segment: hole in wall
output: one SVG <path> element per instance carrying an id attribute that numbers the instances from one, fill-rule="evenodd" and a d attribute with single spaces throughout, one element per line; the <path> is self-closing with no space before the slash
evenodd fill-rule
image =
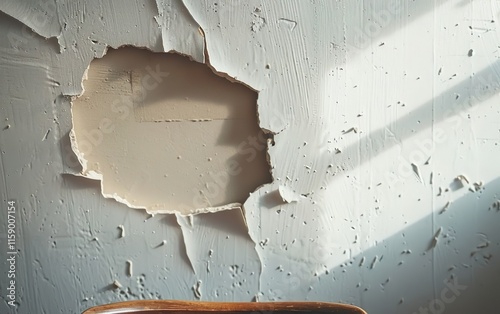
<path id="1" fill-rule="evenodd" d="M 133 47 L 124 47 L 110 50 L 104 57 L 92 61 L 84 79 L 84 93 L 72 101 L 73 130 L 71 134 L 73 148 L 83 166 L 82 175 L 101 180 L 102 193 L 135 208 L 145 208 L 148 212 L 189 214 L 237 207 L 245 201 L 251 192 L 261 185 L 272 181 L 267 155 L 267 144 L 272 141 L 258 125 L 257 106 L 257 93 L 243 84 L 231 81 L 215 74 L 207 65 L 192 61 L 187 57 L 173 53 L 156 53 Z"/>

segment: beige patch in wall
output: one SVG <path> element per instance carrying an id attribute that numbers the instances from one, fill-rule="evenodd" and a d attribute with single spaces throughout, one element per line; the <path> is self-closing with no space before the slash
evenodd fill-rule
<path id="1" fill-rule="evenodd" d="M 194 62 L 183 56 L 171 53 L 155 53 L 133 47 L 125 47 L 110 51 L 103 58 L 94 60 L 86 73 L 83 95 L 72 101 L 73 130 L 70 134 L 73 148 L 83 167 L 82 175 L 89 178 L 101 180 L 102 193 L 106 197 L 113 198 L 134 208 L 143 208 L 152 213 L 179 213 L 183 215 L 237 208 L 246 200 L 249 194 L 261 185 L 272 181 L 267 155 L 268 138 L 258 124 L 256 103 L 257 93 L 244 85 L 216 75 L 207 65 Z"/>

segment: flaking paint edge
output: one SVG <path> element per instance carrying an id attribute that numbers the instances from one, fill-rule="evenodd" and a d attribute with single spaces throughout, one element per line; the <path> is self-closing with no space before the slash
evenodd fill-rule
<path id="1" fill-rule="evenodd" d="M 74 124 L 72 120 L 72 125 L 69 134 L 71 148 L 82 168 L 81 173 L 68 173 L 75 176 L 84 177 L 93 180 L 100 180 L 102 197 L 114 199 L 118 202 L 135 209 L 145 209 L 149 214 L 153 214 L 157 213 L 162 214 L 175 214 L 182 217 L 179 213 L 158 211 L 150 212 L 144 207 L 134 206 L 125 199 L 115 194 L 108 194 L 104 193 L 102 184 L 103 178 L 101 174 L 93 171 L 87 171 L 87 162 L 83 155 L 78 148 L 75 135 Z M 216 75 L 223 77 L 231 81 L 240 83 L 255 91 L 259 94 L 259 90 L 242 81 L 238 81 L 226 73 L 219 71 L 209 63 L 208 50 L 205 33 L 200 25 L 198 25 L 203 40 L 202 59 L 196 59 L 192 56 L 173 49 L 166 51 L 163 48 L 163 52 L 175 52 L 179 54 L 184 55 L 195 61 L 206 64 Z M 225 210 L 239 209 L 248 230 L 248 226 L 245 211 L 244 204 L 236 203 L 232 203 L 223 206 L 203 208 L 198 209 L 192 214 L 209 213 Z M 73 97 L 83 96 L 84 90 L 83 82 L 87 77 L 88 70 L 93 59 L 92 58 L 83 72 L 82 79 L 80 83 L 81 91 L 79 94 L 73 93 L 60 93 L 64 96 L 70 96 L 70 112 L 73 104 Z M 28 27 L 37 34 L 47 39 L 54 37 L 57 39 L 60 51 L 62 53 L 59 39 L 62 35 L 62 31 L 56 36 L 45 37 L 37 28 L 32 28 L 17 17 L 4 12 Z M 259 97 L 257 97 L 257 117 L 259 126 L 265 133 L 274 135 L 278 134 L 283 130 L 276 132 L 261 126 L 259 112 Z M 249 238 L 255 243 L 257 254 L 261 264 L 259 277 L 262 275 L 262 258 L 257 247 L 258 244 L 248 231 Z M 120 48 L 106 45 L 99 55 L 94 55 L 94 59 L 101 58 L 106 54 L 109 47 Z M 274 179 L 269 152 L 269 145 L 266 146 L 266 159 L 270 166 L 271 175 Z M 263 184 L 255 189 L 254 193 L 258 191 L 269 184 Z M 149 47 L 130 45 L 139 48 L 144 48 L 153 51 Z M 189 13 L 189 7 L 182 1 L 181 2 Z M 161 15 L 160 9 L 158 1 L 156 1 L 159 15 Z M 191 259 L 188 254 L 192 270 L 195 272 Z M 188 252 L 188 243 L 184 240 L 185 247 Z M 185 231 L 180 223 L 179 226 L 184 233 Z M 163 26 L 155 19 L 159 26 Z M 190 16 L 196 21 L 193 15 Z M 126 46 L 129 44 L 124 44 L 121 46 Z M 246 202 L 252 194 L 251 192 Z M 164 35 L 162 31 L 162 40 Z"/>
<path id="2" fill-rule="evenodd" d="M 115 193 L 110 194 L 104 193 L 103 186 L 103 176 L 96 172 L 87 170 L 87 161 L 78 147 L 74 127 L 74 121 L 72 121 L 72 127 L 69 134 L 71 147 L 82 167 L 81 172 L 74 175 L 100 181 L 101 193 L 105 198 L 114 199 L 118 202 L 135 209 L 143 209 L 149 214 L 177 214 L 184 215 L 175 210 L 151 210 L 143 206 L 135 206 Z M 260 125 L 259 106 L 259 90 L 252 86 L 242 81 L 235 79 L 228 74 L 220 71 L 210 64 L 208 50 L 207 40 L 203 29 L 196 20 L 182 0 L 181 2 L 183 6 L 189 14 L 192 20 L 197 24 L 199 32 L 203 40 L 201 59 L 179 51 L 174 49 L 163 50 L 164 54 L 172 52 L 188 57 L 190 60 L 204 64 L 210 68 L 213 73 L 234 83 L 238 83 L 243 85 L 257 93 L 257 119 L 259 126 L 266 135 L 274 135 L 280 132 L 274 132 Z M 221 206 L 198 208 L 185 216 L 229 210 L 238 209 L 242 212 L 243 204 L 239 203 L 230 203 Z M 77 95 L 65 94 L 64 96 L 71 96 L 71 116 L 74 117 L 72 109 L 74 97 L 79 97 L 83 95 L 85 91 L 83 83 L 88 77 L 87 74 L 91 64 L 91 60 L 84 71 L 80 85 L 81 87 L 81 93 Z M 271 138 L 268 142 L 266 149 L 266 160 L 270 167 L 270 174 L 274 180 L 269 149 L 269 144 L 275 139 Z M 163 14 L 159 0 L 156 1 L 159 16 L 155 19 L 160 28 L 164 26 L 158 20 Z M 93 60 L 101 58 L 105 56 L 109 47 L 107 44 L 101 55 L 96 56 Z M 155 52 L 147 47 L 123 44 L 121 47 L 130 46 Z M 255 188 L 254 193 L 267 184 L 264 184 Z M 165 35 L 162 31 L 162 40 Z M 112 47 L 116 49 L 120 47 Z"/>
<path id="3" fill-rule="evenodd" d="M 72 122 L 72 127 L 69 133 L 70 142 L 72 150 L 76 156 L 78 161 L 82 167 L 81 173 L 72 173 L 73 175 L 87 178 L 93 180 L 99 180 L 103 197 L 110 199 L 114 199 L 118 202 L 135 209 L 143 209 L 149 214 L 177 214 L 187 216 L 195 214 L 211 213 L 228 210 L 238 209 L 242 210 L 242 204 L 236 202 L 219 206 L 198 208 L 185 215 L 175 210 L 162 210 L 150 209 L 146 207 L 133 205 L 124 198 L 115 193 L 105 193 L 103 187 L 103 178 L 102 174 L 89 170 L 87 166 L 88 163 L 78 146 L 76 138 L 76 132 L 74 128 L 74 119 Z M 77 97 L 83 96 L 85 91 L 83 82 L 88 79 L 88 73 L 91 63 L 89 63 L 82 76 L 81 87 L 82 92 L 78 95 L 63 95 L 70 97 L 71 113 L 72 118 L 74 117 L 73 110 L 73 100 Z M 239 83 L 255 91 L 254 89 L 246 84 L 231 77 L 224 73 L 218 71 L 210 65 L 207 57 L 203 63 L 209 67 L 215 75 L 219 76 L 233 82 Z M 272 177 L 272 168 L 270 162 L 269 149 L 269 145 L 266 146 L 266 160 L 270 166 L 270 172 Z M 108 49 L 108 46 L 104 51 L 103 55 L 94 58 L 94 60 L 104 57 Z M 135 48 L 145 49 L 152 52 L 154 52 L 146 47 L 137 47 Z M 184 56 L 173 49 L 165 53 L 174 52 Z M 190 55 L 184 55 L 196 62 Z M 263 185 L 256 187 L 255 192 L 263 186 Z M 204 55 L 208 56 L 207 50 Z M 261 128 L 265 134 L 266 130 Z M 126 47 L 131 45 L 122 45 Z"/>

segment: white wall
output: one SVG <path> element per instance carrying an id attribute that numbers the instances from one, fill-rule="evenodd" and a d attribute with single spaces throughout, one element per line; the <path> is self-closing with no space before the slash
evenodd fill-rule
<path id="1" fill-rule="evenodd" d="M 140 298 L 197 299 L 196 285 L 203 301 L 316 300 L 351 303 L 365 308 L 369 313 L 447 313 L 494 312 L 498 293 L 500 238 L 500 204 L 500 171 L 499 38 L 500 8 L 497 2 L 452 0 L 380 1 L 156 1 L 25 1 L 3 0 L 0 4 L 0 116 L 2 239 L 1 313 L 78 313 L 93 305 Z M 71 126 L 70 95 L 80 95 L 83 74 L 93 58 L 102 57 L 107 46 L 132 45 L 158 51 L 180 51 L 201 62 L 205 58 L 200 26 L 206 37 L 206 49 L 211 65 L 259 91 L 258 108 L 261 127 L 275 132 L 275 145 L 269 149 L 274 181 L 252 193 L 244 205 L 244 215 L 235 210 L 184 218 L 171 215 L 150 215 L 101 196 L 99 182 L 74 176 L 80 169 L 68 143 Z M 17 200 L 16 310 L 7 305 L 8 255 L 6 247 L 8 198 Z M 280 199 L 286 190 L 295 201 L 288 203 Z M 133 275 L 128 275 L 127 260 L 133 263 Z M 123 225 L 127 234 L 121 239 L 118 225 Z M 113 280 L 119 281 L 123 287 L 114 289 Z M 462 174 L 467 180 L 454 180 Z"/>

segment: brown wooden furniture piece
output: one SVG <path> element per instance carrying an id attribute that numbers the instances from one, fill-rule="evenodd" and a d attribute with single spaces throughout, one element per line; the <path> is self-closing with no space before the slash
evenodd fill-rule
<path id="1" fill-rule="evenodd" d="M 242 314 L 246 313 L 253 314 L 271 314 L 278 313 L 283 314 L 288 313 L 292 314 L 307 313 L 323 313 L 346 314 L 368 314 L 363 310 L 354 306 L 335 303 L 323 302 L 209 302 L 161 300 L 140 300 L 138 301 L 130 301 L 115 303 L 93 307 L 83 312 L 82 314 L 116 314 L 120 313 L 127 314 L 132 313 L 137 314 L 186 313 L 193 314 L 222 313 L 227 314 L 231 313 L 238 314 Z"/>

